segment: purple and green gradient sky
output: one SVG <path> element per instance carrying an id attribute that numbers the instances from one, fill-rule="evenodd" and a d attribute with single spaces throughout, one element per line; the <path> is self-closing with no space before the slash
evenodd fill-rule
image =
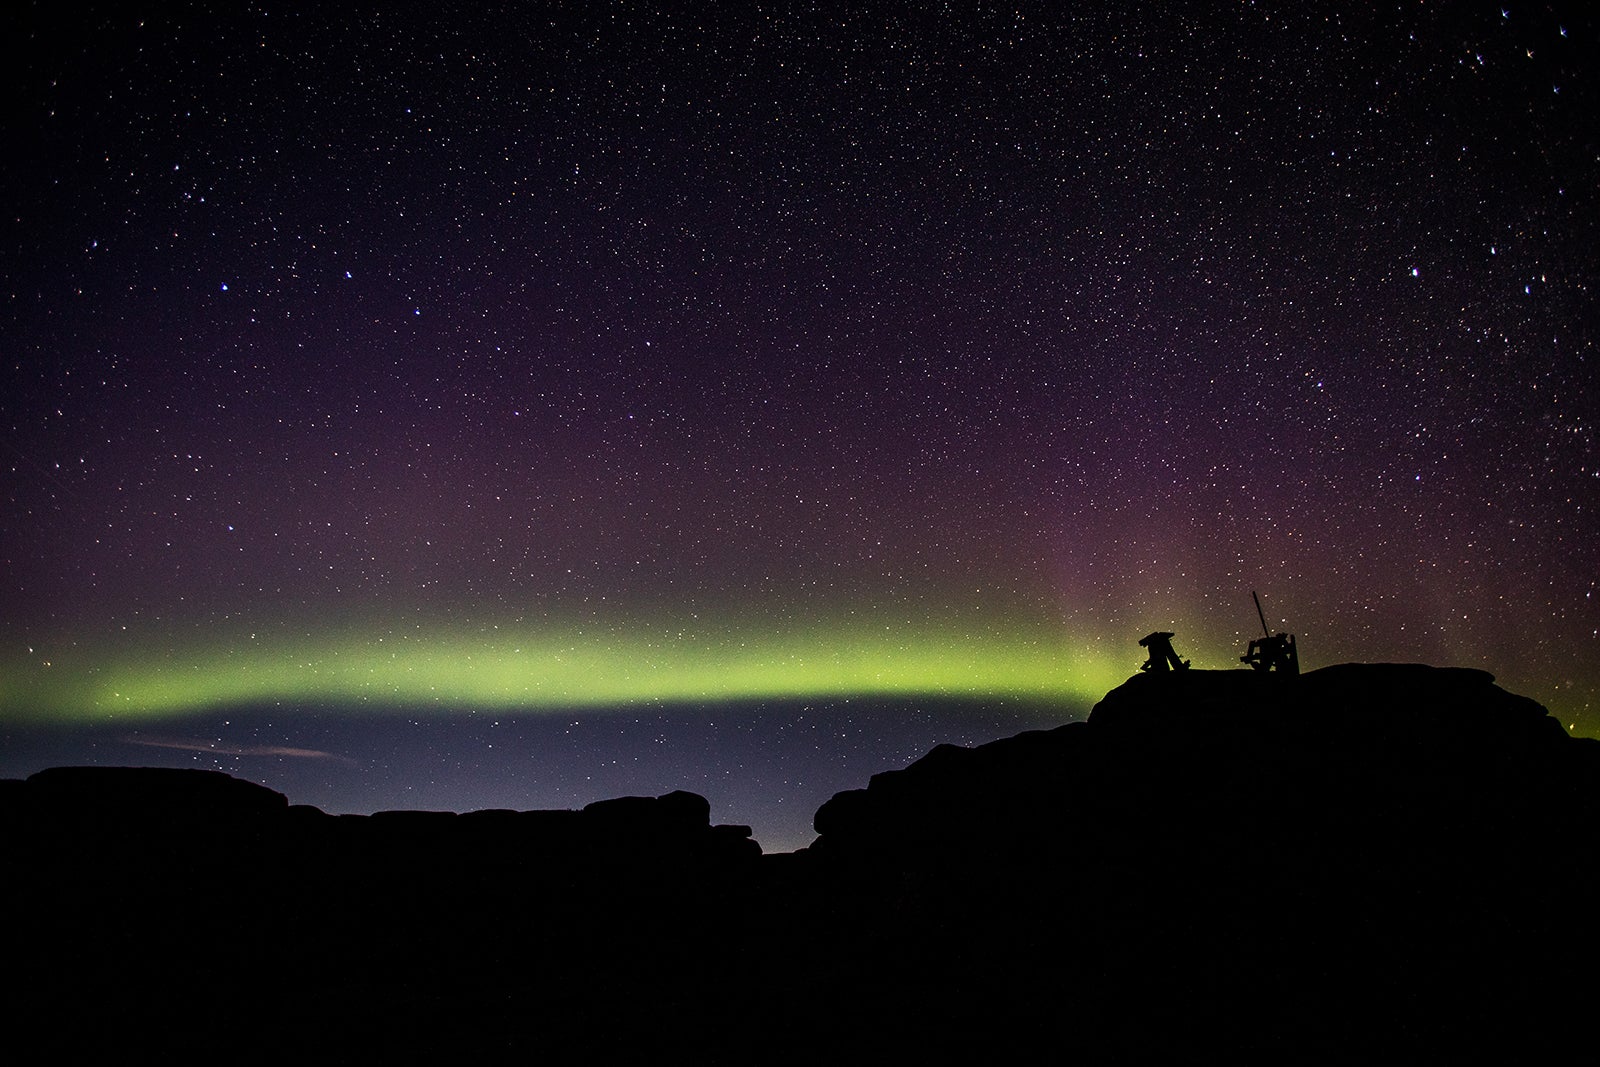
<path id="1" fill-rule="evenodd" d="M 1166 628 L 1196 667 L 1230 667 L 1258 628 L 1250 590 L 1299 638 L 1306 667 L 1355 659 L 1483 666 L 1584 734 L 1600 734 L 1596 285 L 1600 255 L 1600 34 L 1581 4 L 1167 4 L 1159 6 L 787 4 L 33 5 L 3 15 L 7 103 L 0 231 L 0 774 L 26 774 L 49 761 L 212 765 L 336 809 L 566 806 L 617 793 L 692 788 L 771 847 L 794 847 L 821 799 L 944 740 L 966 743 L 1073 717 L 1138 667 L 1142 634 Z"/>

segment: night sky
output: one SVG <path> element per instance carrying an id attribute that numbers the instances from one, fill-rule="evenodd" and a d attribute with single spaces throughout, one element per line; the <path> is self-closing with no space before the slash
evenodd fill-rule
<path id="1" fill-rule="evenodd" d="M 572 807 L 607 796 L 691 788 L 773 850 L 803 845 L 820 802 L 943 741 L 970 744 L 1075 718 L 1143 661 L 1137 638 L 1164 629 L 1196 667 L 1229 668 L 1260 629 L 1249 592 L 1260 590 L 1271 625 L 1297 632 L 1305 668 L 1359 659 L 1476 666 L 1550 707 L 1575 733 L 1600 736 L 1600 472 L 1595 290 L 1600 264 L 1600 32 L 1581 6 L 1406 3 L 1003 4 L 11 4 L 1 19 L 7 94 L 0 165 L 0 776 L 66 763 L 213 766 L 331 810 Z"/>

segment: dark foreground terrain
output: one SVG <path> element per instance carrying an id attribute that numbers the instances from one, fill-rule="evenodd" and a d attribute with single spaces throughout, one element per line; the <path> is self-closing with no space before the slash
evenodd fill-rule
<path id="1" fill-rule="evenodd" d="M 1489 1055 L 1551 1056 L 1591 1044 L 1600 945 L 1590 911 L 1599 884 L 1600 742 L 1572 739 L 1536 702 L 1501 691 L 1484 672 L 1399 665 L 1341 665 L 1298 676 L 1196 671 L 1136 677 L 1106 696 L 1087 721 L 966 749 L 947 746 L 831 800 L 816 813 L 817 843 L 801 853 L 763 856 L 744 828 L 710 826 L 706 800 L 689 793 L 601 802 L 578 812 L 389 813 L 333 817 L 258 786 L 203 771 L 62 768 L 2 783 L 7 1047 L 41 1046 L 42 1056 L 285 1062 L 408 1061 L 854 1062 L 878 1058 L 1121 1061 L 1173 1059 L 1452 1061 Z"/>

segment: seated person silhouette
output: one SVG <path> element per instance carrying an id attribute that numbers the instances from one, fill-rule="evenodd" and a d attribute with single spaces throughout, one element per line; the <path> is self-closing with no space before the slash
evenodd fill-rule
<path id="1" fill-rule="evenodd" d="M 1298 657 L 1294 634 L 1278 633 L 1250 641 L 1246 656 L 1240 657 L 1241 661 L 1258 671 L 1274 671 L 1291 674 L 1299 674 Z"/>
<path id="2" fill-rule="evenodd" d="M 1139 646 L 1149 648 L 1149 659 L 1139 667 L 1141 671 L 1165 672 L 1169 670 L 1179 671 L 1188 669 L 1190 665 L 1189 661 L 1180 659 L 1171 644 L 1173 632 L 1154 632 L 1139 641 Z"/>

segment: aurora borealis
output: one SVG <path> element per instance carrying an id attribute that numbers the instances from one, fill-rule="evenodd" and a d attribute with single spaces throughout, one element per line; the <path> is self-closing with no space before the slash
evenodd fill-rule
<path id="1" fill-rule="evenodd" d="M 1367 12 L 1332 4 L 1159 5 L 1127 11 L 1046 5 L 470 4 L 442 11 L 191 4 L 28 7 L 7 13 L 0 405 L 0 775 L 29 774 L 41 761 L 200 762 L 345 810 L 408 806 L 527 806 L 685 787 L 787 846 L 838 774 L 901 765 L 923 745 L 1075 716 L 1138 666 L 1142 634 L 1166 628 L 1197 667 L 1230 667 L 1258 629 L 1250 591 L 1299 639 L 1305 665 L 1390 659 L 1482 667 L 1593 735 L 1600 681 L 1594 296 L 1599 230 L 1595 20 L 1575 5 L 1404 4 Z M 479 751 L 484 721 L 521 723 L 523 754 Z M 331 743 L 326 792 L 293 778 Z M 607 735 L 591 747 L 550 740 L 559 723 Z M 171 748 L 118 740 L 154 730 L 191 739 Z M 797 813 L 793 824 L 762 824 L 777 791 Z M 798 714 L 831 725 L 780 744 Z"/>
<path id="2" fill-rule="evenodd" d="M 983 635 L 952 628 L 947 634 L 837 625 L 811 632 L 735 626 L 720 635 L 658 630 L 637 619 L 615 633 L 541 628 L 444 635 L 419 634 L 374 638 L 365 633 L 315 632 L 296 643 L 254 645 L 250 639 L 188 643 L 181 655 L 135 656 L 96 662 L 58 682 L 35 675 L 35 688 L 6 694 L 12 714 L 62 722 L 170 717 L 185 712 L 288 699 L 411 709 L 465 706 L 490 709 L 535 710 L 769 699 L 902 696 L 1063 698 L 1094 699 L 1123 676 L 1116 667 L 1085 659 L 1076 662 L 1064 641 L 1039 635 Z"/>

